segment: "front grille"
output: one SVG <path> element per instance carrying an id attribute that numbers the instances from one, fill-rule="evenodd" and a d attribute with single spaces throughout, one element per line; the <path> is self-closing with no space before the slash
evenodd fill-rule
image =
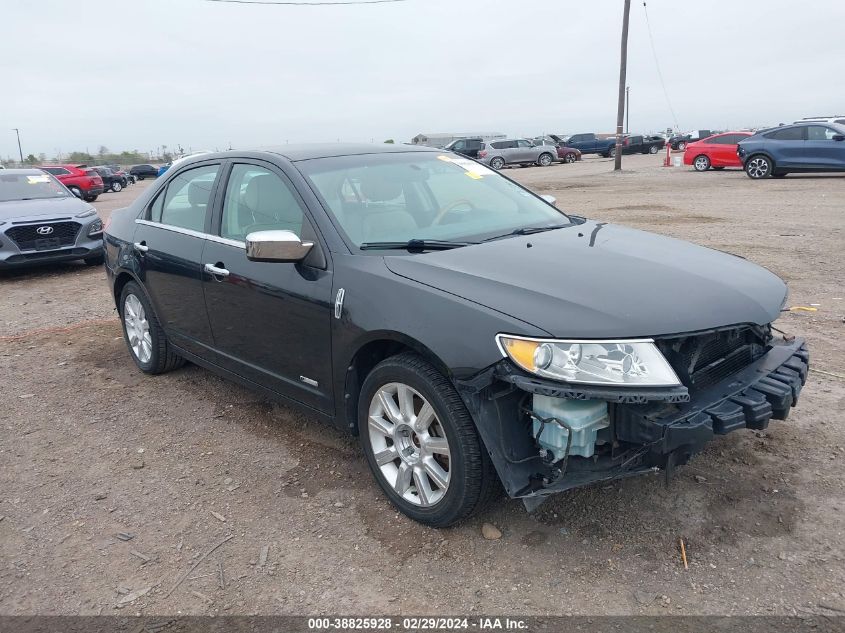
<path id="1" fill-rule="evenodd" d="M 81 226 L 78 222 L 46 222 L 42 223 L 14 226 L 6 231 L 6 235 L 15 242 L 20 250 L 47 250 L 74 245 Z M 42 227 L 51 227 L 52 231 L 46 234 L 37 232 Z"/>
<path id="2" fill-rule="evenodd" d="M 658 346 L 680 378 L 684 385 L 691 389 L 704 389 L 730 376 L 759 358 L 765 353 L 770 336 L 769 328 L 751 327 L 749 326 L 672 339 L 658 340 Z"/>

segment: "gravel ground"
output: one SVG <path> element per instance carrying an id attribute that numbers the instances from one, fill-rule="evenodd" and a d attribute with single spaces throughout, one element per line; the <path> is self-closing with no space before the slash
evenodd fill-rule
<path id="1" fill-rule="evenodd" d="M 657 474 L 561 494 L 528 515 L 519 501 L 502 500 L 485 514 L 449 530 L 430 530 L 398 515 L 378 492 L 355 440 L 191 365 L 165 376 L 145 377 L 136 370 L 125 348 L 102 270 L 73 264 L 0 275 L 0 375 L 4 376 L 0 424 L 0 614 L 403 614 L 510 613 L 533 614 L 830 614 L 845 607 L 845 381 L 814 372 L 788 422 L 774 421 L 766 432 L 741 431 L 716 440 L 666 487 Z M 594 218 L 632 225 L 741 255 L 775 271 L 791 284 L 790 305 L 818 304 L 817 312 L 789 312 L 777 326 L 809 340 L 814 368 L 845 375 L 844 178 L 824 176 L 753 182 L 737 171 L 699 173 L 659 167 L 659 156 L 625 157 L 626 171 L 613 175 L 609 161 L 591 158 L 575 164 L 505 172 L 539 192 L 556 195 L 560 207 Z M 106 196 L 95 203 L 103 216 L 134 199 L 148 182 Z M 480 535 L 485 521 L 497 526 L 503 537 L 490 541 Z M 680 561 L 678 538 L 685 539 L 689 570 Z"/>

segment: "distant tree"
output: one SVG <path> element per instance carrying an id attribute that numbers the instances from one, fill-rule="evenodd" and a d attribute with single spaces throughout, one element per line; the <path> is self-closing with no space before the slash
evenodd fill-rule
<path id="1" fill-rule="evenodd" d="M 68 156 L 68 162 L 73 163 L 89 163 L 94 162 L 92 157 L 89 153 L 80 151 L 73 151 Z"/>
<path id="2" fill-rule="evenodd" d="M 42 164 L 46 162 L 47 160 L 47 156 L 44 152 L 38 154 L 38 162 Z"/>
<path id="3" fill-rule="evenodd" d="M 102 145 L 101 144 L 98 151 L 98 155 L 100 158 L 104 158 L 109 152 L 108 148 Z"/>
<path id="4" fill-rule="evenodd" d="M 33 165 L 38 163 L 38 158 L 32 154 L 30 154 L 26 157 L 24 162 L 28 164 Z"/>
<path id="5" fill-rule="evenodd" d="M 395 143 L 394 139 L 388 139 L 383 142 L 386 144 L 395 144 Z"/>

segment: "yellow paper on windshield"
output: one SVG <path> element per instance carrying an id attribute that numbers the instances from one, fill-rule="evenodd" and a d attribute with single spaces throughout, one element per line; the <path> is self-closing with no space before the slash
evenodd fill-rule
<path id="1" fill-rule="evenodd" d="M 452 163 L 461 167 L 465 170 L 465 174 L 469 177 L 477 180 L 483 177 L 494 173 L 492 170 L 485 166 L 468 159 L 462 158 L 454 158 L 442 155 L 437 157 L 442 161 Z"/>
<path id="2" fill-rule="evenodd" d="M 29 184 L 47 183 L 51 182 L 49 176 L 45 175 L 30 175 L 26 177 Z"/>

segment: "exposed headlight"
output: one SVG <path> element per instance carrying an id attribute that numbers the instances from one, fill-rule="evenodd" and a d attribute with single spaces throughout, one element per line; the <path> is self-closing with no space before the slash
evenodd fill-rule
<path id="1" fill-rule="evenodd" d="M 91 237 L 102 234 L 103 230 L 103 225 L 102 221 L 98 219 L 92 223 L 89 227 L 87 235 Z"/>
<path id="2" fill-rule="evenodd" d="M 90 217 L 96 214 L 96 211 L 92 209 L 89 209 L 85 211 L 76 215 L 75 214 L 75 218 L 83 218 Z"/>
<path id="3" fill-rule="evenodd" d="M 582 384 L 628 386 L 679 386 L 681 382 L 672 368 L 651 339 L 593 341 L 589 340 L 558 340 L 515 337 L 500 334 L 496 337 L 501 353 L 527 372 L 549 379 Z"/>

